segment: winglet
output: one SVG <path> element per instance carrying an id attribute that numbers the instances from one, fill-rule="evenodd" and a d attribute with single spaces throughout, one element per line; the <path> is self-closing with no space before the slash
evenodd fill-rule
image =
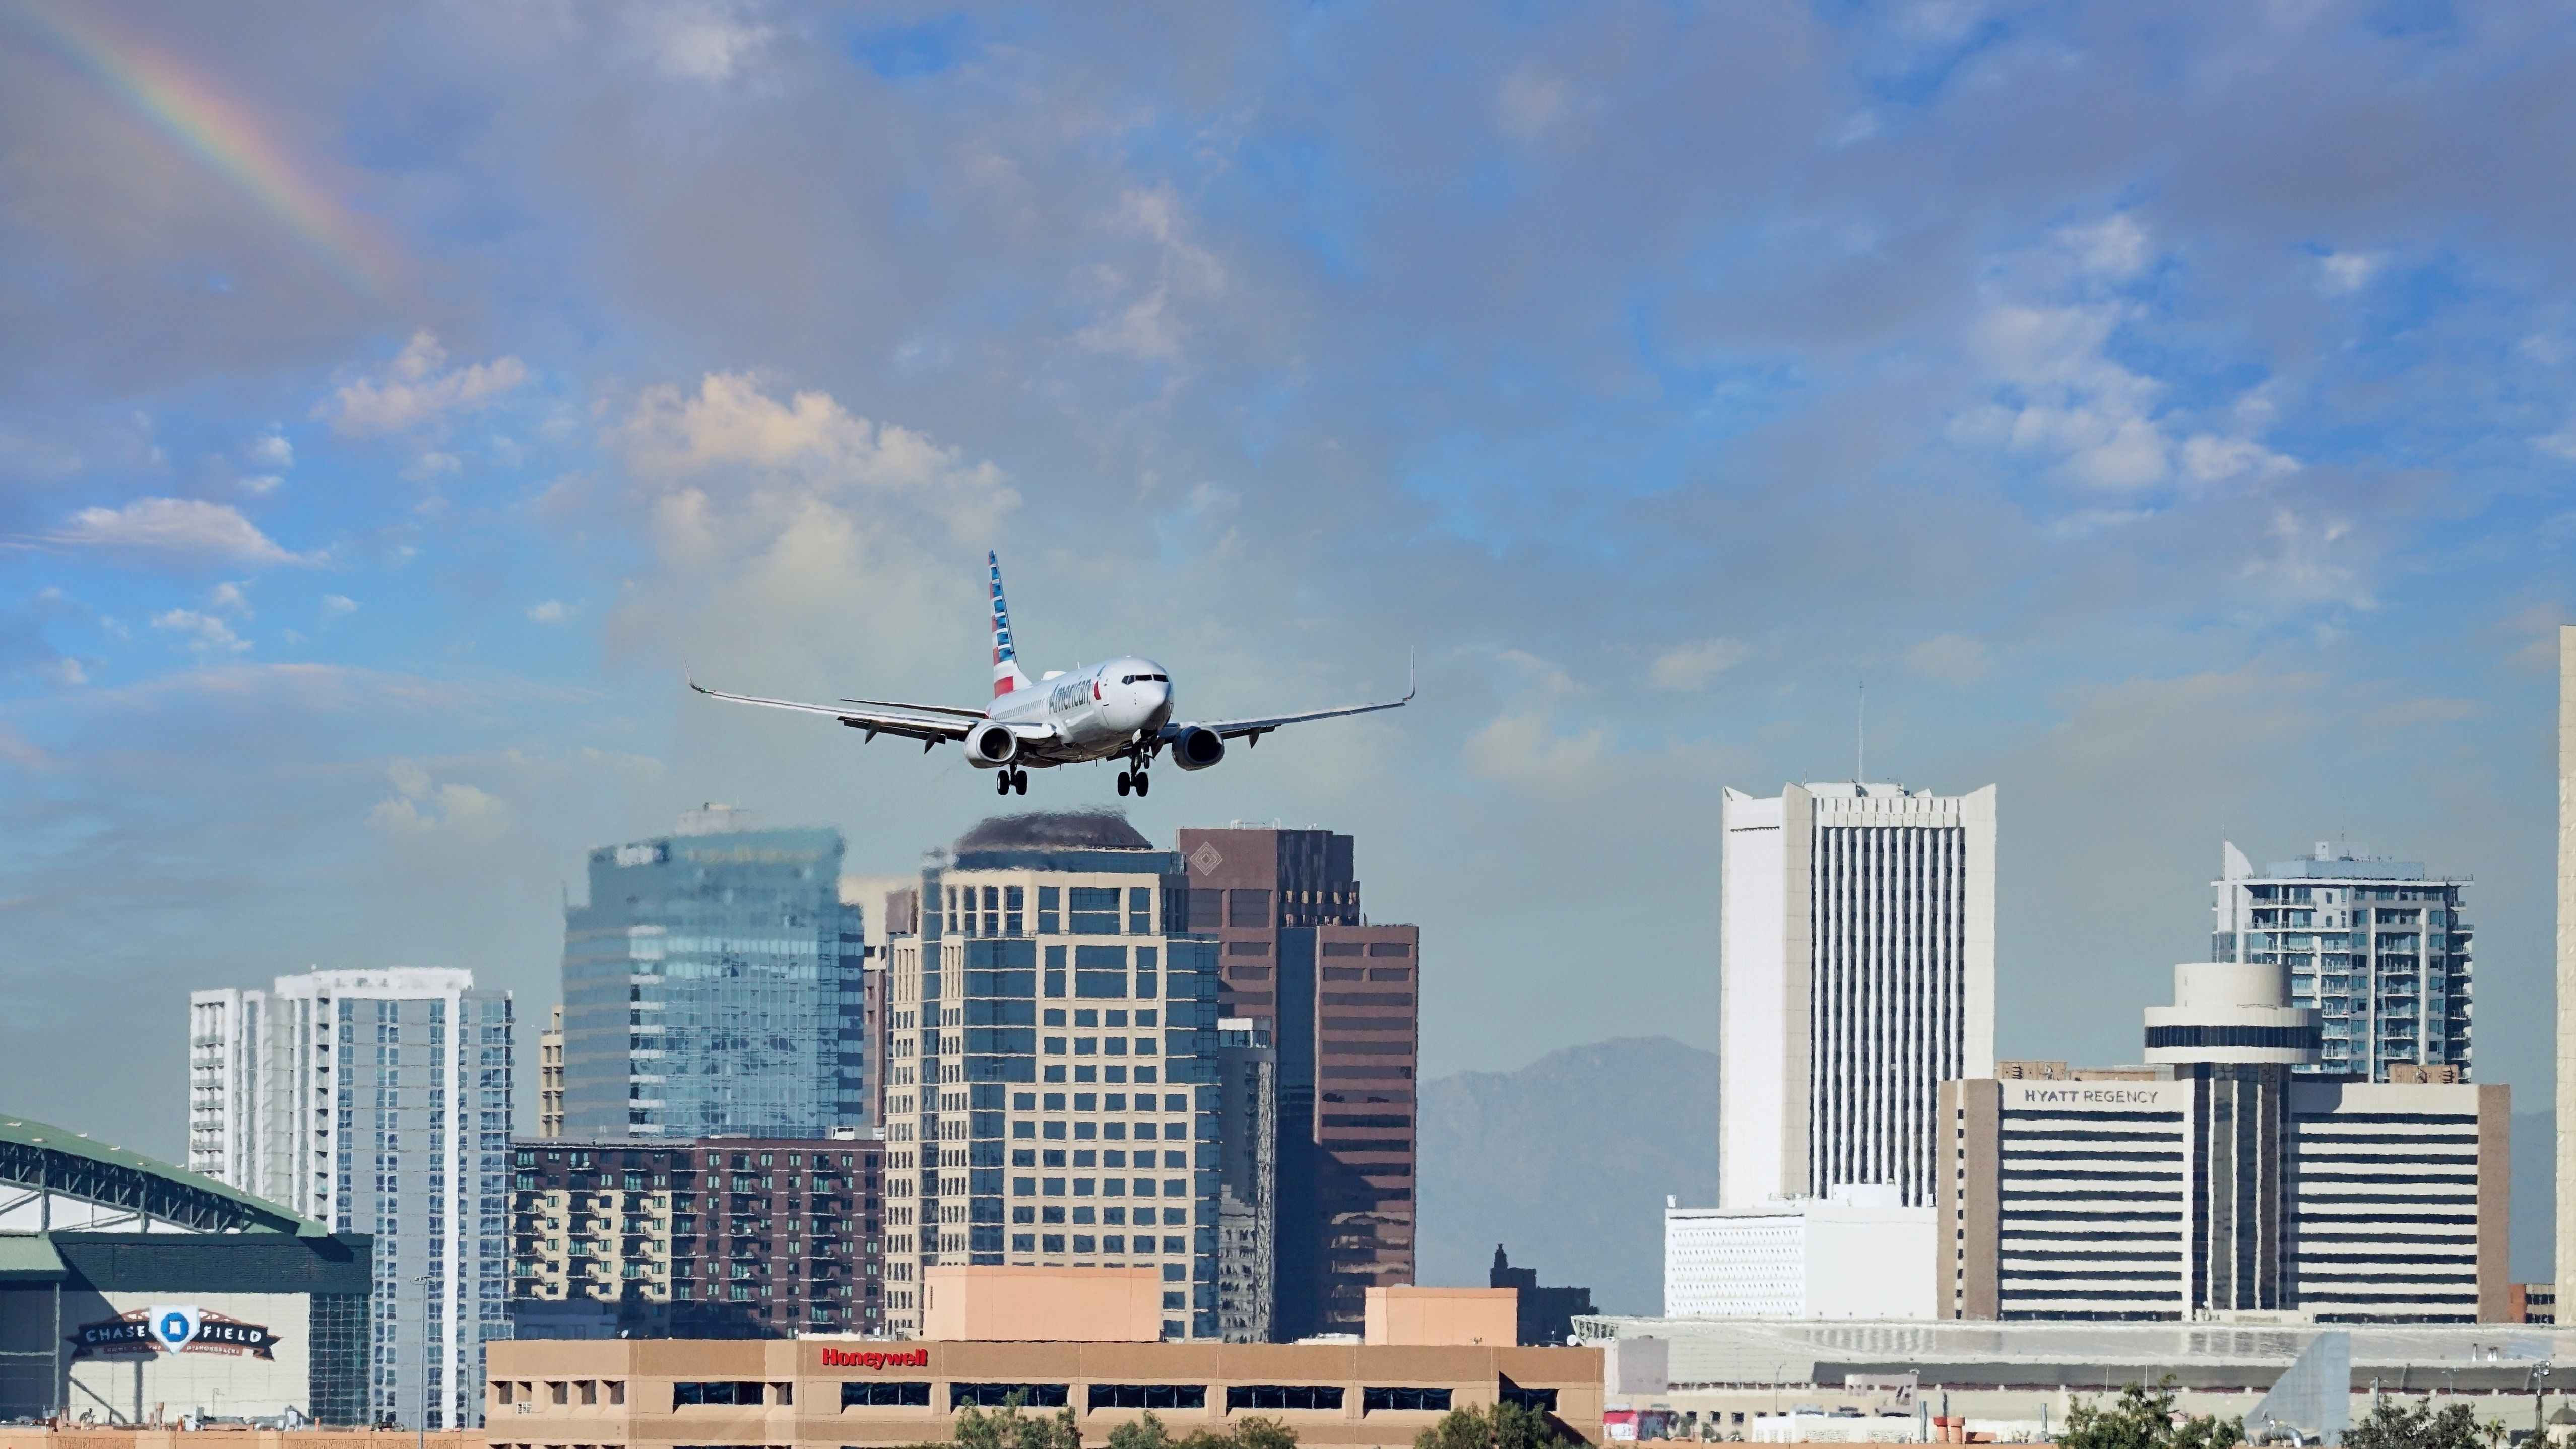
<path id="1" fill-rule="evenodd" d="M 1408 648 L 1408 690 L 1402 701 L 1409 703 L 1416 695 L 1416 665 L 1415 650 Z"/>

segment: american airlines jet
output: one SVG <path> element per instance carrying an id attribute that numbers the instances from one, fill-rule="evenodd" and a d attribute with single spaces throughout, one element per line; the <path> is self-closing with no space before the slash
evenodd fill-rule
<path id="1" fill-rule="evenodd" d="M 823 715 L 863 732 L 870 742 L 880 734 L 922 740 L 925 751 L 943 742 L 961 742 L 974 768 L 997 771 L 996 794 L 1027 793 L 1029 769 L 1118 759 L 1124 764 L 1115 784 L 1119 795 L 1149 793 L 1149 766 L 1166 747 L 1183 771 L 1203 770 L 1222 761 L 1231 738 L 1256 747 L 1259 737 L 1286 725 L 1402 707 L 1415 696 L 1412 687 L 1400 700 L 1260 718 L 1187 723 L 1173 721 L 1174 688 L 1163 666 L 1138 656 L 1113 659 L 1075 672 L 1049 671 L 1032 681 L 1018 666 L 996 554 L 989 554 L 994 699 L 983 709 L 862 700 L 823 704 L 764 698 L 713 690 L 689 681 L 691 689 L 717 699 Z"/>

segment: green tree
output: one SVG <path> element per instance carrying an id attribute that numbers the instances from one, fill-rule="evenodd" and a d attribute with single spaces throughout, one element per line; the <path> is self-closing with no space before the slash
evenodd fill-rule
<path id="1" fill-rule="evenodd" d="M 1067 1405 L 1048 1417 L 1032 1418 L 1022 1413 L 1022 1396 L 1013 1393 L 998 1410 L 988 1413 L 970 1404 L 960 1413 L 954 1433 L 956 1449 L 1081 1449 L 1081 1441 L 1073 1410 Z"/>
<path id="2" fill-rule="evenodd" d="M 1108 1449 L 1171 1449 L 1175 1442 L 1160 1419 L 1148 1410 L 1140 1419 L 1116 1425 L 1108 1436 Z"/>
<path id="3" fill-rule="evenodd" d="M 1437 1423 L 1416 1435 L 1415 1449 L 1552 1449 L 1564 1436 L 1544 1412 L 1504 1401 L 1489 1408 L 1471 1405 L 1450 1410 Z"/>
<path id="4" fill-rule="evenodd" d="M 2107 1405 L 2079 1397 L 2069 1410 L 2065 1430 L 2058 1439 L 2060 1449 L 2231 1449 L 2244 1443 L 2242 1418 L 2220 1420 L 2211 1416 L 2176 1415 L 2174 1381 L 2169 1375 L 2152 1390 L 2139 1383 L 2124 1387 L 2115 1403 Z"/>
<path id="5" fill-rule="evenodd" d="M 2347 1430 L 2342 1441 L 2347 1449 L 2487 1449 L 2489 1436 L 2468 1404 L 2455 1402 L 2436 1412 L 2427 1398 L 2405 1408 L 2383 1398 L 2367 1417 Z"/>

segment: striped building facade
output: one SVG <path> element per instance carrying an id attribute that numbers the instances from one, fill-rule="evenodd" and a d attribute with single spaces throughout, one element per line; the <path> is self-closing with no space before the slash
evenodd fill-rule
<path id="1" fill-rule="evenodd" d="M 1947 1156 L 1936 1236 L 1936 1312 L 1951 1318 L 2172 1319 L 2183 1315 L 2191 1294 L 2187 1255 L 2191 1226 L 2190 1139 L 2197 1093 L 2191 1081 L 2061 1079 L 1953 1081 L 1942 1086 Z"/>
<path id="2" fill-rule="evenodd" d="M 2459 1318 L 2490 1322 L 2504 1319 L 2509 1295 L 2506 1231 L 2509 1184 L 2509 1090 L 2498 1085 L 2301 1082 L 2293 1083 L 2290 1099 L 2291 1172 L 2294 1221 L 2290 1274 L 2299 1308 L 2321 1320 Z"/>
<path id="3" fill-rule="evenodd" d="M 1825 1198 L 1844 1185 L 1893 1185 L 1905 1207 L 1923 1208 L 1935 1198 L 1939 1086 L 1949 1080 L 1986 1077 L 1993 1068 L 1994 787 L 1952 797 L 1877 782 L 1788 786 L 1775 798 L 1725 790 L 1720 1007 L 1720 1207 L 1754 1208 L 1784 1197 Z"/>
<path id="4" fill-rule="evenodd" d="M 2269 1149 L 2250 1152 L 2214 1139 L 2211 1083 L 2184 1077 L 2172 1080 L 1978 1080 L 1944 1083 L 1945 1161 L 1935 1237 L 1937 1314 L 1962 1319 L 2190 1320 L 2239 1311 L 2276 1312 L 2311 1321 L 2496 1322 L 2506 1317 L 2510 1090 L 2490 1084 L 2397 1085 L 2295 1080 Z M 2227 1223 L 2231 1208 L 2279 1201 L 2279 1222 Z M 2231 1180 L 2238 1164 L 2252 1161 L 2274 1182 Z"/>

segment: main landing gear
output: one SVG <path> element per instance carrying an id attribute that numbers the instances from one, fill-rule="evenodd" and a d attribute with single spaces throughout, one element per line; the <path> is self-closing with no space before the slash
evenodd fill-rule
<path id="1" fill-rule="evenodd" d="M 1131 792 L 1142 798 L 1149 793 L 1150 778 L 1145 771 L 1138 769 L 1133 771 L 1122 770 L 1117 779 L 1116 785 L 1117 793 L 1123 796 Z"/>
<path id="2" fill-rule="evenodd" d="M 1015 768 L 999 772 L 996 777 L 996 795 L 1018 794 L 1025 796 L 1028 788 L 1028 775 L 1025 769 Z"/>

